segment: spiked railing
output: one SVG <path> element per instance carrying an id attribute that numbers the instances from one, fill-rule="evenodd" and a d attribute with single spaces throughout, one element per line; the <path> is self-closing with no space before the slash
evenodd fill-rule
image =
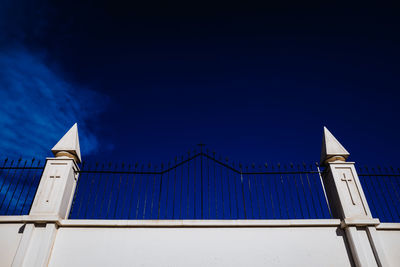
<path id="1" fill-rule="evenodd" d="M 189 151 L 185 156 L 177 157 L 171 162 L 158 165 L 146 164 L 125 164 L 83 163 L 69 218 L 102 219 L 289 219 L 312 218 L 331 218 L 320 180 L 319 172 L 315 164 L 293 164 L 283 165 L 279 164 L 247 165 L 233 162 L 211 151 Z"/>
<path id="2" fill-rule="evenodd" d="M 23 159 L 13 160 L 5 159 L 0 167 L 0 215 L 26 215 L 28 214 L 34 198 L 44 167 L 41 161 L 38 161 L 34 159 L 30 160 L 21 160 Z"/>
<path id="3" fill-rule="evenodd" d="M 383 222 L 400 222 L 400 168 L 386 167 L 382 167 L 370 168 L 366 166 L 358 169 L 360 180 L 362 185 L 373 216 Z"/>

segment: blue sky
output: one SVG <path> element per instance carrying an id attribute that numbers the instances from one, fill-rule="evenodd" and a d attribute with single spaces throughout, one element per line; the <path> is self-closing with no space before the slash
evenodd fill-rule
<path id="1" fill-rule="evenodd" d="M 95 4 L 41 1 L 4 2 L 0 12 L 0 96 L 2 104 L 0 108 L 0 149 L 2 157 L 47 157 L 51 148 L 73 124 L 78 121 L 83 158 L 117 161 L 168 161 L 201 143 L 234 161 L 253 162 L 318 162 L 323 128 L 325 124 L 351 154 L 350 159 L 365 164 L 398 165 L 396 158 L 400 148 L 398 119 L 399 115 L 399 45 L 397 8 L 378 6 L 346 7 L 322 5 L 274 6 L 265 7 L 233 4 L 226 6 L 176 6 L 159 3 L 151 6 L 121 5 L 99 1 Z"/>

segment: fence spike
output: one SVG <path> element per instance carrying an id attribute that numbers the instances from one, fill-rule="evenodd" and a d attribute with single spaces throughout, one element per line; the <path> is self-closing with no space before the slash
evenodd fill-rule
<path id="1" fill-rule="evenodd" d="M 266 161 L 264 165 L 266 169 L 267 167 L 268 169 L 268 163 Z"/>

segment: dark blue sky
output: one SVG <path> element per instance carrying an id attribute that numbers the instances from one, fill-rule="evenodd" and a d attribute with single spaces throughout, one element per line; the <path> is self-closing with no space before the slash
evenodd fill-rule
<path id="1" fill-rule="evenodd" d="M 156 3 L 146 6 L 96 1 L 92 3 L 48 1 L 3 1 L 0 13 L 0 96 L 3 104 L 0 108 L 1 144 L 2 155 L 45 155 L 76 120 L 80 126 L 83 158 L 104 158 L 125 161 L 168 161 L 201 143 L 232 160 L 246 162 L 313 162 L 319 160 L 323 125 L 327 126 L 351 154 L 350 159 L 363 164 L 373 163 L 398 166 L 397 157 L 400 146 L 398 135 L 399 100 L 400 20 L 398 7 L 381 5 L 361 6 L 330 6 L 314 5 L 258 6 L 250 4 L 208 5 Z"/>

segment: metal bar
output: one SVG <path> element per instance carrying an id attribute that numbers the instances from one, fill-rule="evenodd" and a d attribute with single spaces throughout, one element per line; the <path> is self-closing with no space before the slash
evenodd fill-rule
<path id="1" fill-rule="evenodd" d="M 25 169 L 27 162 L 27 161 L 26 159 L 23 167 L 18 178 L 17 179 L 16 185 L 14 190 L 12 194 L 9 202 L 6 209 L 5 214 L 7 214 L 10 206 L 11 206 L 12 201 L 14 197 L 16 191 L 17 191 L 19 183 L 21 179 L 23 172 Z"/>
<path id="2" fill-rule="evenodd" d="M 86 203 L 86 208 L 84 214 L 84 218 L 87 218 L 87 213 L 91 197 L 92 193 L 94 190 L 94 184 L 95 178 L 95 174 L 93 173 L 91 181 L 89 190 L 88 199 Z M 99 164 L 97 163 L 99 162 L 96 162 L 95 167 L 95 169 L 97 169 Z M 92 207 L 92 210 L 94 210 L 94 207 Z M 98 183 L 99 185 L 99 182 Z"/>
<path id="3" fill-rule="evenodd" d="M 319 175 L 320 180 L 324 194 L 325 199 L 328 209 L 329 213 L 331 218 L 333 218 L 332 213 L 330 207 L 329 201 L 327 196 L 325 188 L 322 177 L 320 169 L 318 163 L 316 163 L 317 170 Z"/>
<path id="4" fill-rule="evenodd" d="M 146 176 L 145 179 L 145 189 L 144 193 L 145 191 L 144 202 L 143 213 L 143 217 L 141 218 L 145 219 L 146 210 L 147 204 L 147 196 L 148 188 L 149 180 Z M 148 168 L 152 167 L 151 166 L 151 165 L 149 162 Z"/>
<path id="5" fill-rule="evenodd" d="M 196 160 L 193 161 L 194 167 L 194 171 L 193 169 L 194 176 L 193 180 L 194 190 L 194 219 L 196 219 L 196 203 L 197 205 L 196 200 Z"/>
<path id="6" fill-rule="evenodd" d="M 216 164 L 214 161 L 214 189 L 215 203 L 216 219 L 218 218 L 218 207 L 217 202 L 218 204 L 217 191 L 217 185 L 216 168 Z M 215 152 L 214 155 L 215 157 Z"/>
<path id="7" fill-rule="evenodd" d="M 295 185 L 298 201 L 300 210 L 301 218 L 304 219 L 304 215 L 301 203 L 300 192 L 299 194 L 298 186 L 295 174 L 293 177 L 293 178 Z M 293 168 L 293 164 L 291 164 L 291 168 Z"/>
<path id="8" fill-rule="evenodd" d="M 13 180 L 16 174 L 17 169 L 15 169 L 11 179 L 10 180 L 9 184 L 8 185 L 5 193 L 4 194 L 4 199 L 3 197 L 2 201 L 0 205 L 0 208 L 4 207 L 3 206 L 3 204 L 7 197 L 7 195 L 12 184 L 12 180 Z M 18 161 L 17 165 L 18 167 L 21 161 L 21 157 Z"/>
<path id="9" fill-rule="evenodd" d="M 176 177 L 177 173 L 176 172 L 176 167 L 174 170 L 174 178 L 173 193 L 173 200 L 172 211 L 173 209 L 172 215 L 172 219 L 176 218 L 175 217 L 175 208 L 176 192 Z"/>
<path id="10" fill-rule="evenodd" d="M 131 211 L 132 211 L 133 201 L 134 191 L 135 187 L 136 177 L 134 174 L 133 177 L 132 186 L 131 201 L 128 214 L 128 219 L 130 219 Z M 137 162 L 134 166 L 135 170 L 137 167 Z M 161 193 L 161 187 L 160 189 L 160 195 Z M 159 216 L 159 210 L 158 212 L 158 218 Z M 161 196 L 160 197 L 161 199 Z"/>
<path id="11" fill-rule="evenodd" d="M 286 175 L 287 181 L 287 185 L 289 189 L 289 197 L 291 202 L 294 215 L 294 218 L 298 217 L 297 216 L 296 210 L 293 197 L 292 193 L 290 189 L 290 184 L 291 184 L 289 179 L 289 175 Z"/>
<path id="12" fill-rule="evenodd" d="M 184 170 L 182 166 L 181 170 L 180 185 L 180 200 L 179 209 L 180 207 L 179 218 L 182 219 L 183 217 L 182 211 L 183 195 L 183 184 Z M 183 157 L 182 155 L 182 159 L 183 161 Z"/>
<path id="13" fill-rule="evenodd" d="M 28 169 L 27 167 L 28 171 L 28 172 L 25 177 L 23 184 L 17 199 L 16 204 L 11 214 L 16 214 L 16 212 L 18 205 L 19 202 L 25 187 L 27 181 L 29 176 L 30 176 L 30 173 L 33 166 L 33 164 L 35 160 L 34 157 L 31 162 L 31 165 Z"/>
<path id="14" fill-rule="evenodd" d="M 143 178 L 143 174 L 140 174 L 139 181 L 138 192 L 137 205 L 136 210 L 136 214 L 135 219 L 138 219 L 139 213 L 140 200 L 141 190 L 142 192 L 141 187 Z M 142 171 L 144 167 L 144 165 L 142 165 Z"/>
<path id="15" fill-rule="evenodd" d="M 97 183 L 97 187 L 94 201 L 92 209 L 92 213 L 91 218 L 94 218 L 95 217 L 95 213 L 97 201 L 100 190 L 100 187 L 102 175 L 100 175 L 99 180 Z M 101 168 L 104 170 L 104 163 L 103 163 Z"/>
<path id="16" fill-rule="evenodd" d="M 117 208 L 118 210 L 119 197 L 121 189 L 122 178 L 122 174 L 120 174 L 119 179 L 118 188 L 117 193 L 115 206 L 113 219 L 114 218 L 115 219 L 116 218 Z M 122 163 L 122 168 L 124 168 L 124 163 Z"/>
<path id="17" fill-rule="evenodd" d="M 207 194 L 208 200 L 208 216 L 210 219 L 211 215 L 211 208 L 210 191 L 210 176 L 209 163 L 209 159 L 207 158 L 207 172 L 208 188 L 208 196 Z"/>
<path id="18" fill-rule="evenodd" d="M 201 192 L 201 219 L 205 218 L 204 217 L 203 212 L 203 192 L 204 194 L 203 187 L 203 153 L 202 148 L 204 145 L 205 144 L 200 144 L 200 155 L 201 153 L 200 160 L 200 172 Z"/>
<path id="19" fill-rule="evenodd" d="M 110 176 L 108 172 L 108 176 L 107 174 L 106 179 L 104 187 L 104 191 L 100 206 L 100 214 L 102 213 L 103 209 L 103 204 L 104 204 L 106 200 L 105 201 L 106 197 L 106 194 L 108 187 L 107 187 Z M 82 179 L 81 175 L 78 180 L 78 182 Z M 111 168 L 111 163 L 109 163 L 109 168 Z"/>
<path id="20" fill-rule="evenodd" d="M 308 174 L 306 174 L 306 176 L 308 184 L 309 189 L 312 202 L 312 203 L 316 217 L 318 216 L 317 211 L 315 206 L 314 197 L 313 199 L 313 194 L 309 178 Z M 306 168 L 306 166 L 307 165 L 303 164 L 303 167 Z"/>
<path id="21" fill-rule="evenodd" d="M 248 182 L 249 194 L 250 202 L 251 214 L 253 220 L 254 218 L 254 213 L 253 204 L 252 195 L 251 186 L 250 177 L 248 177 Z M 247 172 L 248 169 L 248 166 L 245 167 Z"/>
<path id="22" fill-rule="evenodd" d="M 170 173 L 168 170 L 167 174 L 167 178 L 166 191 L 166 202 L 165 217 L 168 218 L 167 215 L 168 217 L 168 204 L 169 188 L 169 183 Z M 168 166 L 170 166 L 170 164 L 168 161 Z"/>
<path id="23" fill-rule="evenodd" d="M 125 210 L 125 205 L 127 201 L 129 195 L 127 193 L 129 181 L 129 175 L 128 173 L 125 177 L 125 182 L 126 180 L 124 189 L 125 195 L 124 193 L 125 197 L 123 199 L 122 203 L 121 214 L 122 216 L 120 217 L 123 217 L 123 214 Z M 128 168 L 129 171 L 131 169 L 131 165 L 129 163 Z M 94 206 L 95 208 L 95 203 Z M 128 215 L 127 218 L 129 215 L 128 213 Z"/>
<path id="24" fill-rule="evenodd" d="M 236 217 L 238 220 L 239 216 L 239 208 L 238 197 L 239 199 L 237 188 L 237 180 L 235 175 L 233 175 L 234 187 L 235 192 L 236 208 Z"/>
<path id="25" fill-rule="evenodd" d="M 246 208 L 245 201 L 244 186 L 243 179 L 243 175 L 241 174 L 240 173 L 241 177 L 241 184 L 242 194 L 243 204 L 244 214 L 244 218 L 247 219 Z M 240 168 L 241 169 L 242 169 L 241 164 L 239 164 Z"/>
<path id="26" fill-rule="evenodd" d="M 156 176 L 154 173 L 153 180 L 153 186 L 151 194 L 151 207 L 150 216 L 153 220 L 153 215 L 154 201 L 155 184 L 156 182 Z M 156 166 L 153 168 L 157 168 Z"/>
<path id="27" fill-rule="evenodd" d="M 280 175 L 280 179 L 282 187 L 283 197 L 284 204 L 286 209 L 287 216 L 288 220 L 290 218 L 288 205 L 287 202 L 286 196 L 284 188 L 285 186 L 283 181 L 283 177 L 284 176 Z M 280 168 L 280 164 L 278 162 L 278 168 Z"/>
<path id="28" fill-rule="evenodd" d="M 189 217 L 190 207 L 190 170 L 189 166 L 190 168 L 190 163 L 188 163 L 187 168 L 187 210 L 186 214 L 188 218 Z M 188 157 L 190 154 L 191 153 L 188 153 Z"/>
<path id="29" fill-rule="evenodd" d="M 264 177 L 260 175 L 259 178 L 260 178 L 262 191 L 264 203 L 265 215 L 266 219 L 268 217 L 267 213 L 268 209 L 267 208 L 267 204 L 265 194 L 264 178 Z"/>
<path id="30" fill-rule="evenodd" d="M 221 194 L 222 210 L 222 216 L 223 220 L 225 218 L 224 201 L 223 183 L 223 176 L 222 165 L 220 165 L 220 173 L 221 189 Z"/>
<path id="31" fill-rule="evenodd" d="M 158 215 L 157 217 L 159 220 L 160 216 L 160 210 L 161 204 L 162 188 L 163 174 L 161 174 L 160 177 L 160 181 L 159 194 L 158 209 Z M 161 168 L 163 168 L 163 162 L 161 165 Z"/>
<path id="32" fill-rule="evenodd" d="M 227 182 L 228 186 L 228 196 L 229 202 L 228 200 L 229 207 L 229 211 L 230 219 L 232 219 L 232 203 L 231 199 L 230 184 L 229 174 L 228 171 L 230 170 L 226 169 Z"/>

